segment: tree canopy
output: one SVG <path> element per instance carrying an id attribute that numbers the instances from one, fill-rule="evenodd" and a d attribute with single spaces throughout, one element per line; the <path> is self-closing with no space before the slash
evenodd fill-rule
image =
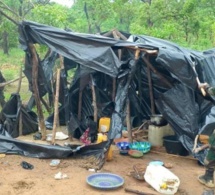
<path id="1" fill-rule="evenodd" d="M 30 20 L 41 23 L 61 28 L 69 28 L 76 32 L 93 33 L 99 33 L 111 30 L 115 28 L 119 30 L 135 34 L 143 34 L 169 40 L 177 43 L 183 46 L 189 47 L 200 50 L 214 47 L 215 43 L 215 9 L 215 0 L 86 0 L 73 0 L 73 7 L 68 7 L 57 4 L 48 0 L 0 0 L 0 42 L 2 47 L 4 48 L 5 44 L 9 47 L 17 47 L 18 43 L 18 39 L 17 26 L 20 21 L 25 20 Z"/>

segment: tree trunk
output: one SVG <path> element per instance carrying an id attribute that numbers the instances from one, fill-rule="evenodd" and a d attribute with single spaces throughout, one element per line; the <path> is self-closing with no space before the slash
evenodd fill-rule
<path id="1" fill-rule="evenodd" d="M 8 35 L 7 31 L 4 31 L 3 34 L 3 48 L 4 54 L 10 55 L 9 54 L 9 48 L 8 39 Z"/>

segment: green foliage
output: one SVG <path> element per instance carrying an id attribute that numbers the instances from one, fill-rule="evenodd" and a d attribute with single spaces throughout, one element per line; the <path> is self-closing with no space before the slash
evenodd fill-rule
<path id="1" fill-rule="evenodd" d="M 53 26 L 61 28 L 65 28 L 68 24 L 68 9 L 60 5 L 56 4 L 47 4 L 46 6 L 42 5 L 34 6 L 36 7 L 32 10 L 30 19 L 36 22 Z"/>
<path id="2" fill-rule="evenodd" d="M 207 49 L 214 46 L 215 42 L 215 0 L 130 0 L 76 0 L 73 6 L 70 8 L 54 3 L 46 3 L 47 1 L 30 0 L 18 1 L 10 0 L 0 1 L 0 4 L 3 2 L 14 12 L 0 8 L 0 12 L 3 10 L 7 15 L 18 21 L 25 19 L 61 28 L 69 28 L 76 32 L 93 33 L 105 32 L 115 28 L 135 34 L 143 34 L 165 39 L 196 49 Z M 0 35 L 5 28 L 10 33 L 9 36 L 10 47 L 17 46 L 18 40 L 18 36 L 17 29 L 11 21 L 0 15 Z M 43 48 L 40 49 L 42 53 Z"/>

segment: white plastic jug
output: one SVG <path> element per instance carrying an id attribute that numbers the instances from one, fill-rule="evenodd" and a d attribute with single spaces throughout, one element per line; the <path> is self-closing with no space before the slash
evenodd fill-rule
<path id="1" fill-rule="evenodd" d="M 180 181 L 178 177 L 170 171 L 164 167 L 160 165 L 148 165 L 146 169 L 145 176 L 144 174 L 145 181 L 149 184 L 156 190 L 160 193 L 162 194 L 173 195 L 176 193 L 180 184 Z"/>

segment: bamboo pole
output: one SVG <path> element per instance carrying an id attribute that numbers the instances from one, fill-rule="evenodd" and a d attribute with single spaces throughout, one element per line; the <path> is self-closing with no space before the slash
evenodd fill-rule
<path id="1" fill-rule="evenodd" d="M 53 127 L 52 138 L 52 142 L 53 146 L 55 144 L 56 130 L 58 125 L 59 115 L 58 103 L 59 97 L 60 80 L 60 74 L 61 70 L 59 67 L 57 70 L 56 86 L 55 100 L 54 107 L 54 120 Z"/>
<path id="2" fill-rule="evenodd" d="M 42 106 L 41 105 L 39 93 L 38 86 L 38 63 L 39 63 L 35 47 L 34 46 L 32 43 L 29 43 L 29 48 L 31 53 L 32 59 L 32 77 L 33 93 L 37 108 L 38 115 L 39 121 L 39 126 L 41 130 L 42 136 L 42 140 L 45 140 L 46 138 L 46 131 L 44 118 L 42 110 Z"/>
<path id="3" fill-rule="evenodd" d="M 91 87 L 92 93 L 93 103 L 92 103 L 94 110 L 94 122 L 97 122 L 98 118 L 98 111 L 97 104 L 96 95 L 94 83 L 92 74 L 90 75 L 91 79 Z"/>
<path id="4" fill-rule="evenodd" d="M 149 65 L 147 63 L 147 75 L 148 79 L 149 91 L 151 106 L 151 113 L 154 114 L 155 114 L 155 107 L 154 100 L 153 89 L 152 85 L 151 72 Z M 147 57 L 148 59 L 148 56 Z"/>

